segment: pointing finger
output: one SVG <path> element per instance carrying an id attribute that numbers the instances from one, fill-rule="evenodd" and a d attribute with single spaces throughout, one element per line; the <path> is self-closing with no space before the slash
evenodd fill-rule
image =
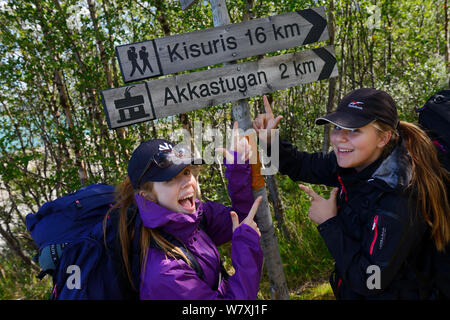
<path id="1" fill-rule="evenodd" d="M 232 223 L 232 227 L 233 233 L 234 231 L 239 225 L 239 220 L 237 215 L 236 212 L 232 211 L 230 212 Z"/>
<path id="2" fill-rule="evenodd" d="M 311 200 L 315 200 L 319 198 L 321 197 L 310 188 L 304 185 L 300 184 L 299 183 L 299 187 L 313 199 Z"/>
<path id="3" fill-rule="evenodd" d="M 253 220 L 255 216 L 259 206 L 262 200 L 262 196 L 259 196 L 254 202 L 251 208 L 249 213 L 248 214 L 246 219 L 250 219 Z"/>
<path id="4" fill-rule="evenodd" d="M 267 114 L 272 114 L 272 110 L 270 104 L 266 95 L 263 96 L 265 110 Z"/>

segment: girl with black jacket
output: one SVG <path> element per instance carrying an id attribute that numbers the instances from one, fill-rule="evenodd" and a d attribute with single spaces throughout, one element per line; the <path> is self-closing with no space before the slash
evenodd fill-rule
<path id="1" fill-rule="evenodd" d="M 333 151 L 328 153 L 312 153 L 300 152 L 287 141 L 280 140 L 279 150 L 280 172 L 289 176 L 293 180 L 336 187 L 331 191 L 330 199 L 324 199 L 307 186 L 299 185 L 312 199 L 308 215 L 318 225 L 318 229 L 335 261 L 335 269 L 329 280 L 337 299 L 421 299 L 430 298 L 431 290 L 423 290 L 424 286 L 422 274 L 430 269 L 430 250 L 444 251 L 450 239 L 450 209 L 445 184 L 450 182 L 449 173 L 440 166 L 434 146 L 425 133 L 415 125 L 407 122 L 399 121 L 394 100 L 386 92 L 370 88 L 363 88 L 352 91 L 341 100 L 336 111 L 315 120 L 318 125 L 329 123 L 334 125 L 330 138 Z M 274 117 L 266 97 L 264 97 L 266 113 L 258 115 L 252 124 L 261 139 L 270 141 L 270 130 L 276 128 L 282 117 Z"/>

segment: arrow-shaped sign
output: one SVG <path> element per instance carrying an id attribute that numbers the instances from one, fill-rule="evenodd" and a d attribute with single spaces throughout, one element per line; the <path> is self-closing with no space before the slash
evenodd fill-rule
<path id="1" fill-rule="evenodd" d="M 202 71 L 149 81 L 122 87 L 104 90 L 101 93 L 109 128 L 111 129 L 150 120 L 187 112 L 205 107 L 217 105 L 267 93 L 278 90 L 331 77 L 337 76 L 338 72 L 333 47 L 328 46 L 322 48 L 292 53 L 249 62 L 225 66 Z"/>
<path id="2" fill-rule="evenodd" d="M 327 26 L 327 21 L 322 15 L 318 14 L 315 10 L 311 9 L 307 9 L 305 10 L 298 11 L 296 12 L 300 15 L 313 25 L 304 41 L 304 43 L 313 43 L 319 41 L 320 41 L 320 37 Z"/>
<path id="3" fill-rule="evenodd" d="M 329 36 L 326 22 L 324 6 L 252 20 L 241 23 L 233 24 L 182 34 L 175 35 L 116 47 L 116 51 L 124 82 L 130 82 L 193 69 L 235 60 L 299 46 L 314 42 L 327 40 Z"/>

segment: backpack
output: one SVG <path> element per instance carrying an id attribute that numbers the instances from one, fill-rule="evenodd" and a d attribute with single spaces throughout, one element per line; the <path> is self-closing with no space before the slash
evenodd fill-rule
<path id="1" fill-rule="evenodd" d="M 441 90 L 429 98 L 422 108 L 416 110 L 419 114 L 418 123 L 426 132 L 436 147 L 439 159 L 443 167 L 450 172 L 450 90 Z M 421 263 L 423 272 L 415 272 L 422 283 L 422 288 L 425 293 L 431 292 L 429 296 L 433 299 L 450 299 L 450 243 L 444 252 L 438 252 L 431 241 L 427 245 L 425 257 L 421 257 L 426 261 Z M 450 186 L 446 187 L 450 196 Z"/>
<path id="2" fill-rule="evenodd" d="M 438 92 L 429 98 L 422 108 L 416 110 L 419 114 L 418 122 L 426 132 L 435 145 L 438 151 L 439 160 L 444 168 L 450 171 L 450 90 L 443 90 Z"/>
<path id="3" fill-rule="evenodd" d="M 126 274 L 121 253 L 121 248 L 118 233 L 119 210 L 110 210 L 114 203 L 114 187 L 106 184 L 93 184 L 42 205 L 36 214 L 31 213 L 26 216 L 26 226 L 39 250 L 35 258 L 39 263 L 42 269 L 38 276 L 41 280 L 47 274 L 52 275 L 53 285 L 51 299 L 70 300 L 109 300 L 138 299 L 139 280 L 140 270 L 138 241 L 140 228 L 142 223 L 137 208 L 130 208 L 128 212 L 127 223 L 130 234 L 134 232 L 133 240 L 129 249 L 130 264 L 132 271 L 133 289 Z M 167 233 L 161 233 L 167 240 L 181 249 L 187 256 L 200 279 L 203 279 L 203 272 L 195 257 L 176 239 Z M 156 242 L 151 241 L 150 246 L 157 248 Z"/>

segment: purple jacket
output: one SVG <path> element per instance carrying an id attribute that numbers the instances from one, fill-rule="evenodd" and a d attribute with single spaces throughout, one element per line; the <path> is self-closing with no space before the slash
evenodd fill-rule
<path id="1" fill-rule="evenodd" d="M 145 272 L 141 275 L 140 294 L 140 299 L 175 300 L 203 300 L 232 299 L 239 300 L 256 299 L 261 275 L 263 258 L 258 235 L 252 228 L 244 224 L 240 226 L 232 233 L 232 223 L 229 211 L 234 210 L 242 221 L 250 210 L 254 200 L 251 190 L 250 165 L 226 165 L 227 169 L 228 189 L 233 208 L 214 202 L 199 202 L 197 212 L 188 214 L 170 211 L 136 194 L 136 200 L 144 226 L 151 228 L 159 228 L 179 239 L 192 253 L 198 261 L 204 273 L 204 280 L 200 279 L 194 270 L 183 259 L 174 259 L 165 255 L 163 251 L 155 248 L 149 248 Z M 219 253 L 216 246 L 232 240 L 231 257 L 235 273 L 226 280 L 222 280 L 217 290 L 212 289 L 218 282 L 221 268 Z M 207 235 L 199 226 L 201 218 L 200 212 L 205 215 Z"/>

